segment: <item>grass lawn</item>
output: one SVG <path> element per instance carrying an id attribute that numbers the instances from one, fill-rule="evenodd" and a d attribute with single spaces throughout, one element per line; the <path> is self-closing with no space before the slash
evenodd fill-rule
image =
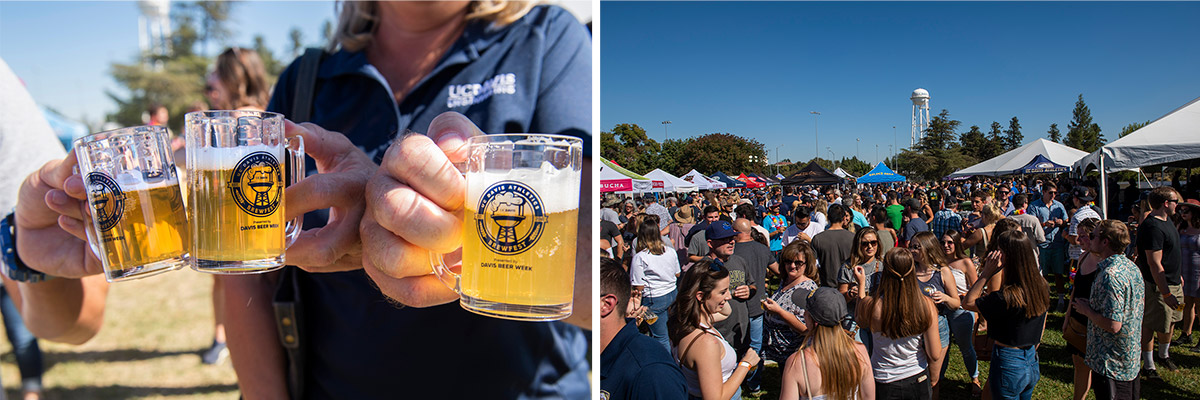
<path id="1" fill-rule="evenodd" d="M 1039 350 L 1041 378 L 1034 391 L 1033 399 L 1069 400 L 1073 394 L 1073 365 L 1061 332 L 1063 313 L 1050 313 L 1041 346 Z M 1142 382 L 1142 398 L 1157 400 L 1200 400 L 1200 354 L 1187 348 L 1171 347 L 1171 357 L 1180 368 L 1178 372 L 1171 372 L 1159 367 L 1159 371 L 1165 381 L 1152 383 Z M 971 399 L 970 381 L 957 346 L 952 344 L 948 359 L 950 363 L 941 390 L 941 399 Z M 765 390 L 759 399 L 777 399 L 782 366 L 766 366 L 762 385 Z M 980 361 L 980 381 L 986 381 L 989 363 Z M 1089 392 L 1089 398 L 1095 397 Z"/>
<path id="2" fill-rule="evenodd" d="M 211 277 L 186 269 L 140 280 L 111 284 L 104 326 L 98 335 L 84 345 L 74 346 L 40 341 L 46 368 L 43 380 L 47 399 L 236 399 L 238 395 L 235 374 L 228 358 L 220 365 L 211 366 L 200 363 L 199 353 L 211 344 L 212 336 Z M 20 399 L 19 388 L 20 378 L 9 341 L 0 339 L 0 377 L 9 399 Z"/>

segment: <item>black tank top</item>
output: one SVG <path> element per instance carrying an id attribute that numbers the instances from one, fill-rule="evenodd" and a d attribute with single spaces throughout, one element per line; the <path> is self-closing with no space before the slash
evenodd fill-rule
<path id="1" fill-rule="evenodd" d="M 1099 269 L 1098 267 L 1089 274 L 1081 274 L 1077 273 L 1074 279 L 1072 294 L 1073 299 L 1089 299 L 1091 294 L 1093 284 Z M 1080 313 L 1072 311 L 1071 316 L 1078 321 L 1086 325 L 1088 321 L 1087 317 Z M 1083 257 L 1090 257 L 1090 255 L 1086 255 Z"/>

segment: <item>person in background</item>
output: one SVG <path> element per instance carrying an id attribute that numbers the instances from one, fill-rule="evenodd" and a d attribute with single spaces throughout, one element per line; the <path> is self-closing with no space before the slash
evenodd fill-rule
<path id="1" fill-rule="evenodd" d="M 899 192 L 892 190 L 887 193 L 886 197 L 888 204 L 885 208 L 887 214 L 891 222 L 891 228 L 896 231 L 900 232 L 904 216 L 904 207 L 900 203 Z"/>
<path id="2" fill-rule="evenodd" d="M 1073 309 L 1088 318 L 1086 353 L 1085 361 L 1091 372 L 1091 383 L 1097 400 L 1131 400 L 1140 399 L 1140 381 L 1138 377 L 1138 359 L 1139 337 L 1142 330 L 1143 308 L 1138 306 L 1144 302 L 1145 286 L 1135 264 L 1122 254 L 1130 242 L 1128 230 L 1123 223 L 1113 220 L 1106 220 L 1099 223 L 1086 243 L 1090 245 L 1090 252 L 1100 261 L 1097 267 L 1097 274 L 1090 290 L 1091 298 L 1074 300 Z"/>
<path id="3" fill-rule="evenodd" d="M 656 225 L 644 222 L 639 228 L 635 251 L 629 270 L 633 290 L 641 294 L 641 305 L 648 307 L 650 312 L 658 316 L 657 320 L 649 326 L 652 337 L 661 344 L 666 351 L 670 352 L 670 345 L 667 326 L 668 308 L 674 301 L 676 294 L 676 278 L 681 270 L 676 252 L 668 250 L 662 240 Z"/>
<path id="4" fill-rule="evenodd" d="M 1074 367 L 1074 376 L 1073 380 L 1074 388 L 1073 400 L 1084 400 L 1091 385 L 1091 375 L 1092 371 L 1085 362 L 1086 352 L 1088 317 L 1076 309 L 1069 308 L 1065 316 L 1062 329 L 1064 338 L 1067 342 L 1067 352 L 1071 354 Z M 1085 301 L 1091 297 L 1092 285 L 1096 277 L 1100 260 L 1096 254 L 1092 252 L 1094 248 L 1091 243 L 1093 234 L 1099 221 L 1093 217 L 1080 222 L 1077 228 L 1078 235 L 1077 240 L 1086 251 L 1081 257 L 1073 284 L 1073 289 L 1070 300 L 1070 304 L 1074 304 L 1081 299 Z"/>
<path id="5" fill-rule="evenodd" d="M 875 382 L 875 392 L 879 400 L 902 399 L 930 399 L 932 390 L 929 372 L 929 363 L 940 361 L 942 347 L 939 338 L 936 307 L 932 301 L 922 293 L 915 275 L 915 266 L 911 253 L 904 249 L 896 248 L 884 256 L 884 270 L 878 273 L 878 287 L 873 293 L 867 294 L 867 276 L 857 274 L 860 301 L 856 313 L 860 326 L 869 330 L 872 336 L 871 368 Z"/>
<path id="6" fill-rule="evenodd" d="M 1015 210 L 1015 206 L 1010 202 L 1012 193 L 1011 188 L 1007 185 L 1001 185 L 996 189 L 994 201 L 998 208 L 1002 211 L 1002 215 L 1005 217 L 1012 215 Z"/>
<path id="7" fill-rule="evenodd" d="M 5 172 L 0 178 L 0 210 L 7 215 L 2 235 L 7 236 L 1 243 L 9 243 L 14 238 L 8 228 L 15 225 L 15 221 L 33 214 L 18 217 L 16 211 L 8 214 L 18 204 L 25 177 L 37 171 L 40 165 L 64 157 L 66 153 L 32 97 L 19 79 L 4 60 L 0 59 L 0 122 L 0 166 Z M 32 282 L 27 278 L 32 271 L 45 271 L 38 267 L 35 260 L 25 260 L 17 266 L 17 256 L 31 253 L 18 254 L 6 244 L 2 254 L 12 254 L 13 258 L 4 257 L 0 262 L 4 287 L 0 292 L 0 305 L 7 335 L 12 345 L 21 380 L 19 387 L 22 399 L 33 400 L 41 398 L 44 367 L 42 353 L 35 333 L 46 331 L 45 327 L 58 327 L 64 324 L 42 324 L 47 318 L 25 299 L 40 294 L 52 297 L 58 294 L 53 286 L 79 284 L 78 280 L 67 279 Z M 93 315 L 79 315 L 77 321 L 94 323 L 85 332 L 99 329 L 99 320 Z M 39 211 L 46 212 L 45 193 L 41 192 L 27 198 L 41 194 Z M 21 290 L 31 286 L 50 287 L 47 291 Z M 92 282 L 107 289 L 103 278 L 92 277 Z M 60 251 L 54 243 L 47 243 L 47 252 Z M 58 239 L 66 240 L 69 236 L 64 235 Z"/>
<path id="8" fill-rule="evenodd" d="M 653 193 L 646 193 L 643 197 L 643 203 L 647 205 L 645 213 L 658 216 L 658 227 L 662 235 L 667 235 L 667 227 L 672 220 L 671 214 L 667 208 L 660 203 Z"/>
<path id="9" fill-rule="evenodd" d="M 1062 228 L 1067 225 L 1068 219 L 1066 209 L 1063 204 L 1055 199 L 1058 193 L 1058 186 L 1052 181 L 1042 182 L 1041 196 L 1030 204 L 1028 212 L 1037 217 L 1041 224 L 1047 241 L 1039 244 L 1039 264 L 1048 281 L 1053 281 L 1056 293 L 1066 293 L 1069 272 L 1066 267 L 1067 253 L 1067 241 L 1062 232 Z"/>
<path id="10" fill-rule="evenodd" d="M 749 314 L 748 302 L 754 295 L 758 285 L 752 280 L 753 275 L 749 272 L 750 267 L 746 260 L 735 253 L 737 232 L 733 229 L 732 224 L 726 221 L 719 221 L 709 225 L 705 233 L 710 251 L 706 258 L 719 261 L 728 273 L 730 281 L 732 298 L 729 302 L 730 310 L 729 317 L 717 322 L 713 327 L 720 332 L 722 337 L 736 350 L 738 355 L 745 354 L 750 345 L 749 330 Z"/>
<path id="11" fill-rule="evenodd" d="M 973 345 L 974 331 L 976 318 L 974 312 L 960 308 L 951 311 L 946 317 L 950 328 L 950 332 L 959 348 L 967 374 L 972 378 L 972 395 L 977 396 L 982 395 L 982 386 L 979 379 L 978 358 Z M 973 286 L 978 277 L 977 269 L 971 257 L 966 254 L 962 236 L 957 230 L 952 229 L 945 232 L 941 237 L 941 245 L 950 271 L 954 278 L 955 288 L 960 300 L 964 300 L 969 287 Z M 943 364 L 942 376 L 949 362 Z"/>
<path id="12" fill-rule="evenodd" d="M 787 218 L 780 213 L 781 205 L 776 202 L 769 207 L 769 212 L 762 221 L 762 225 L 768 232 L 770 248 L 774 258 L 778 258 L 778 252 L 783 248 L 783 236 L 788 227 Z"/>
<path id="13" fill-rule="evenodd" d="M 802 205 L 798 205 L 793 208 L 792 219 L 792 224 L 788 227 L 783 236 L 781 244 L 785 246 L 796 240 L 803 240 L 807 242 L 811 242 L 812 238 L 824 231 L 824 227 L 811 222 L 811 209 Z"/>
<path id="14" fill-rule="evenodd" d="M 866 209 L 864 209 L 864 202 L 862 197 L 859 193 L 855 193 L 851 195 L 850 194 L 851 204 L 847 205 L 850 209 L 853 216 L 852 223 L 858 228 L 862 228 L 871 226 L 866 216 Z"/>
<path id="15" fill-rule="evenodd" d="M 720 221 L 720 209 L 716 206 L 710 205 L 704 207 L 703 212 L 704 220 L 692 226 L 688 234 L 685 238 L 688 247 L 688 258 L 689 262 L 693 263 L 697 262 L 710 253 L 710 249 L 707 243 L 706 232 L 708 227 L 712 224 Z"/>
<path id="16" fill-rule="evenodd" d="M 994 244 L 997 250 L 989 252 L 985 261 L 982 275 L 970 289 L 966 297 L 965 307 L 980 314 L 988 323 L 988 336 L 995 341 L 987 386 L 993 399 L 1014 399 L 1029 400 L 1040 377 L 1037 349 L 1041 342 L 1050 301 L 1048 287 L 1038 270 L 1032 243 L 1021 229 L 1010 229 L 996 236 Z M 984 296 L 983 290 L 989 279 L 1002 269 L 1005 271 L 1000 285 Z"/>
<path id="17" fill-rule="evenodd" d="M 729 303 L 732 298 L 729 273 L 719 258 L 712 259 L 704 258 L 681 276 L 680 293 L 672 307 L 669 323 L 673 354 L 683 373 L 689 397 L 707 400 L 741 399 L 741 383 L 761 358 L 750 348 L 738 363 L 735 350 L 720 332 L 712 326 L 731 315 L 732 311 Z"/>
<path id="18" fill-rule="evenodd" d="M 953 276 L 944 255 L 944 251 L 937 238 L 930 232 L 917 233 L 909 243 L 909 249 L 916 264 L 915 276 L 923 293 L 931 299 L 937 307 L 938 313 L 937 323 L 939 330 L 939 337 L 942 348 L 942 357 L 930 363 L 931 378 L 934 398 L 938 397 L 945 358 L 948 354 L 950 341 L 950 330 L 948 316 L 954 311 L 960 308 L 961 302 Z"/>
<path id="19" fill-rule="evenodd" d="M 775 257 L 766 245 L 751 238 L 755 223 L 748 219 L 740 218 L 734 222 L 734 229 L 737 233 L 735 240 L 734 255 L 743 259 L 746 263 L 747 280 L 754 283 L 751 288 L 752 296 L 744 302 L 747 309 L 748 325 L 749 347 L 757 352 L 762 352 L 764 310 L 761 303 L 766 297 L 767 289 L 766 280 L 768 271 L 773 271 L 778 275 L 779 267 Z M 746 392 L 751 393 L 759 392 L 761 377 L 758 372 L 762 366 L 760 362 L 746 380 L 744 388 Z"/>
<path id="20" fill-rule="evenodd" d="M 813 202 L 811 221 L 824 229 L 829 229 L 831 220 L 828 217 L 828 211 L 831 204 L 824 199 L 818 198 Z"/>
<path id="21" fill-rule="evenodd" d="M 1180 236 L 1175 226 L 1171 221 L 1181 197 L 1172 187 L 1160 187 L 1151 190 L 1148 200 L 1152 211 L 1139 226 L 1137 233 L 1137 264 L 1142 274 L 1145 285 L 1145 299 L 1142 331 L 1143 375 L 1148 379 L 1161 380 L 1155 366 L 1159 364 L 1174 372 L 1178 368 L 1169 357 L 1169 347 L 1172 336 L 1173 324 L 1182 320 L 1182 312 L 1175 309 L 1181 304 L 1182 293 Z M 1157 338 L 1158 351 L 1154 354 L 1154 344 Z"/>
<path id="22" fill-rule="evenodd" d="M 963 219 L 958 213 L 958 201 L 955 199 L 949 199 L 945 203 L 945 207 L 936 212 L 931 223 L 931 230 L 937 238 L 943 237 L 948 230 L 960 230 L 963 223 Z M 932 194 L 938 191 L 931 191 Z"/>
<path id="23" fill-rule="evenodd" d="M 921 208 L 921 202 L 916 198 L 912 198 L 906 201 L 905 208 L 905 222 L 903 232 L 902 243 L 905 247 L 919 233 L 929 231 L 928 223 L 920 216 Z"/>
<path id="24" fill-rule="evenodd" d="M 169 111 L 162 103 L 153 103 L 147 109 L 147 113 L 148 117 L 147 121 L 147 125 L 154 126 L 167 126 L 169 119 Z"/>
<path id="25" fill-rule="evenodd" d="M 811 244 L 816 252 L 819 262 L 821 286 L 837 288 L 838 269 L 852 256 L 854 233 L 845 229 L 845 225 L 850 224 L 851 217 L 844 206 L 834 204 L 829 210 L 831 223 L 828 229 L 812 238 Z"/>
<path id="26" fill-rule="evenodd" d="M 1027 195 L 1023 194 L 1018 194 L 1012 197 L 1012 206 L 1014 210 L 1007 218 L 1016 222 L 1031 240 L 1033 240 L 1035 245 L 1035 254 L 1040 249 L 1040 245 L 1047 241 L 1045 234 L 1040 222 L 1036 216 L 1027 213 Z"/>
<path id="27" fill-rule="evenodd" d="M 1173 346 L 1191 345 L 1193 326 L 1196 315 L 1196 307 L 1200 300 L 1200 202 L 1195 199 L 1191 199 L 1180 203 L 1178 208 L 1181 256 L 1181 276 L 1183 283 L 1184 306 L 1182 324 L 1182 334 L 1176 342 L 1172 342 Z M 1199 343 L 1194 349 L 1200 348 Z"/>
<path id="28" fill-rule="evenodd" d="M 1076 266 L 1083 251 L 1079 246 L 1077 242 L 1078 233 L 1076 231 L 1079 222 L 1089 218 L 1101 219 L 1099 214 L 1091 203 L 1094 199 L 1094 192 L 1089 187 L 1081 186 L 1076 186 L 1072 193 L 1072 204 L 1075 210 L 1068 222 L 1068 227 L 1064 233 L 1066 242 L 1069 244 L 1068 253 L 1072 266 Z M 1065 294 L 1060 294 L 1055 309 L 1065 310 L 1066 305 Z"/>
<path id="29" fill-rule="evenodd" d="M 898 240 L 899 236 L 896 231 L 891 226 L 890 220 L 884 207 L 877 207 L 871 211 L 871 219 L 872 225 L 875 229 L 880 241 L 880 249 L 879 254 L 882 255 L 887 253 L 894 247 L 898 245 Z"/>
<path id="30" fill-rule="evenodd" d="M 799 348 L 801 336 L 808 328 L 805 322 L 805 302 L 797 300 L 806 297 L 807 293 L 817 288 L 818 272 L 815 255 L 807 241 L 793 241 L 781 251 L 779 268 L 782 277 L 780 289 L 762 302 L 762 306 L 767 312 L 764 321 L 764 358 L 779 363 L 784 363 L 788 357 Z"/>
<path id="31" fill-rule="evenodd" d="M 656 342 L 638 333 L 637 324 L 633 319 L 628 318 L 631 292 L 630 277 L 616 260 L 609 258 L 601 258 L 600 324 L 601 364 L 601 395 L 606 398 L 629 399 L 683 400 L 687 398 L 686 384 L 677 364 L 670 356 L 670 348 L 664 353 Z"/>
<path id="32" fill-rule="evenodd" d="M 855 342 L 843 327 L 843 323 L 849 316 L 845 298 L 832 288 L 818 288 L 807 296 L 806 303 L 807 317 L 805 321 L 808 329 L 800 349 L 788 358 L 782 372 L 780 394 L 781 399 L 850 399 L 871 400 L 875 399 L 875 388 L 870 359 L 866 348 L 863 344 Z"/>

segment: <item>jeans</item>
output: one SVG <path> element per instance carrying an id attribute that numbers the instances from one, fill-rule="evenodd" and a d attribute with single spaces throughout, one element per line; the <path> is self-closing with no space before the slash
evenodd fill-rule
<path id="1" fill-rule="evenodd" d="M 748 391 L 753 392 L 757 391 L 760 387 L 761 381 L 761 375 L 759 375 L 759 371 L 763 370 L 764 362 L 761 358 L 761 354 L 763 341 L 763 323 L 765 314 L 763 314 L 749 319 L 750 347 L 760 354 L 760 361 L 756 369 L 747 376 L 745 380 L 745 387 Z"/>
<path id="2" fill-rule="evenodd" d="M 651 333 L 651 337 L 660 343 L 666 350 L 669 355 L 671 350 L 667 324 L 668 318 L 668 309 L 675 299 L 677 294 L 677 290 L 673 289 L 670 292 L 662 296 L 644 298 L 642 304 L 648 308 L 650 312 L 658 315 L 658 320 L 653 324 L 648 325 Z"/>
<path id="3" fill-rule="evenodd" d="M 931 382 L 928 378 L 927 371 L 923 371 L 910 377 L 887 383 L 876 382 L 876 400 L 927 400 L 931 398 L 932 391 Z"/>
<path id="4" fill-rule="evenodd" d="M 43 362 L 42 353 L 38 345 L 37 339 L 26 327 L 20 314 L 8 293 L 4 288 L 0 286 L 0 313 L 2 313 L 7 336 L 11 342 L 22 380 L 21 389 L 25 391 L 40 391 L 42 387 Z"/>
<path id="5" fill-rule="evenodd" d="M 989 375 L 989 385 L 991 389 L 991 395 L 993 399 L 1012 399 L 1029 400 L 1036 385 L 1040 378 L 1039 361 L 1037 353 L 1037 346 L 1030 346 L 1025 349 L 1004 347 L 996 344 L 993 349 Z"/>
<path id="6" fill-rule="evenodd" d="M 976 379 L 979 375 L 977 357 L 973 344 L 975 314 L 972 312 L 961 309 L 952 312 L 948 317 L 950 330 L 954 340 L 961 352 L 968 375 Z M 948 360 L 942 364 L 941 374 L 944 375 L 949 363 Z"/>

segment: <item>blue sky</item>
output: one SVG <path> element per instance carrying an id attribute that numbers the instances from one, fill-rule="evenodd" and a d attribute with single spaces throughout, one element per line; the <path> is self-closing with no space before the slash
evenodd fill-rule
<path id="1" fill-rule="evenodd" d="M 827 145 L 839 157 L 855 155 L 857 138 L 861 138 L 860 157 L 870 162 L 886 156 L 895 131 L 899 147 L 908 147 L 913 90 L 920 87 L 930 91 L 932 116 L 946 108 L 962 124 L 959 134 L 976 124 L 986 133 L 994 120 L 1006 127 L 1013 116 L 1019 117 L 1026 142 L 1045 136 L 1052 122 L 1065 134 L 1077 96 L 1081 93 L 1109 142 L 1129 123 L 1152 120 L 1200 96 L 1200 23 L 1200 3 L 892 3 L 830 3 L 602 2 L 600 129 L 609 130 L 618 123 L 639 123 L 656 141 L 664 139 L 663 119 L 672 121 L 667 132 L 672 139 L 723 131 L 759 140 L 775 162 L 777 145 L 781 159 L 807 160 L 814 156 L 814 117 L 809 111 L 819 111 L 819 152 L 828 159 Z"/>
<path id="2" fill-rule="evenodd" d="M 136 59 L 138 52 L 138 17 L 140 12 L 135 1 L 94 2 L 4 2 L 0 3 L 0 56 L 24 82 L 36 101 L 62 111 L 67 116 L 78 120 L 99 121 L 117 106 L 105 95 L 105 89 L 126 95 L 109 76 L 109 66 L 114 62 L 128 63 Z M 287 33 L 294 27 L 301 28 L 306 43 L 317 45 L 321 37 L 321 27 L 325 20 L 333 20 L 335 14 L 333 1 L 289 2 L 272 2 L 253 1 L 238 3 L 234 8 L 234 37 L 227 45 L 250 46 L 256 33 L 263 35 L 266 43 L 278 57 L 290 57 L 290 40 Z M 208 54 L 215 54 L 226 46 L 213 43 Z"/>

